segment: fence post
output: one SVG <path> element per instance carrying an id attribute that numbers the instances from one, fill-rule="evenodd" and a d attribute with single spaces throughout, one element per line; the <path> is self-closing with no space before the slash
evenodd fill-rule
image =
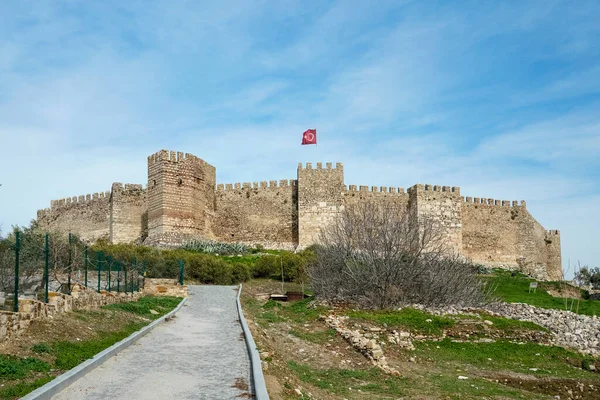
<path id="1" fill-rule="evenodd" d="M 44 272 L 45 286 L 45 303 L 49 303 L 49 235 L 50 234 L 46 233 L 45 238 L 45 268 Z"/>
<path id="2" fill-rule="evenodd" d="M 178 260 L 180 271 L 179 277 L 179 281 L 180 285 L 183 285 L 184 283 L 184 261 L 182 260 Z"/>
<path id="3" fill-rule="evenodd" d="M 107 270 L 108 275 L 107 279 L 108 285 L 108 291 L 110 294 L 111 290 L 111 274 L 112 260 L 112 256 L 111 258 L 107 257 L 108 271 Z"/>
<path id="4" fill-rule="evenodd" d="M 124 273 L 124 282 L 125 292 L 126 294 L 128 290 L 127 285 L 127 267 L 125 266 L 123 267 Z"/>
<path id="5" fill-rule="evenodd" d="M 145 288 L 145 282 L 147 266 L 146 260 L 144 260 L 142 266 L 142 288 Z"/>
<path id="6" fill-rule="evenodd" d="M 67 294 L 71 295 L 71 283 L 72 263 L 72 235 L 69 231 L 68 241 L 69 245 L 68 260 L 68 289 Z"/>
<path id="7" fill-rule="evenodd" d="M 19 264 L 20 242 L 20 232 L 15 230 L 15 237 L 16 241 L 15 248 L 15 278 L 14 285 L 15 283 L 14 296 L 14 302 L 13 309 L 15 313 L 19 311 L 18 299 L 19 285 Z"/>
<path id="8" fill-rule="evenodd" d="M 103 254 L 100 250 L 97 254 L 97 280 L 98 278 L 97 287 L 97 292 L 100 293 L 101 289 L 101 268 L 102 256 Z"/>
<path id="9" fill-rule="evenodd" d="M 133 278 L 134 280 L 136 273 L 137 275 L 137 257 L 133 257 L 133 272 L 131 275 L 131 293 L 132 295 L 135 289 L 135 284 Z"/>
<path id="10" fill-rule="evenodd" d="M 118 269 L 117 276 L 117 291 L 119 294 L 120 290 L 120 280 L 121 266 L 120 262 L 117 262 Z"/>
<path id="11" fill-rule="evenodd" d="M 87 289 L 88 285 L 88 246 L 86 246 L 85 249 L 85 286 Z"/>

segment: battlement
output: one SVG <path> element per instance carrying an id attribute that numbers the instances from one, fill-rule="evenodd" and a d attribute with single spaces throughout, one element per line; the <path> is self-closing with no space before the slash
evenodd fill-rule
<path id="1" fill-rule="evenodd" d="M 401 187 L 395 187 L 379 186 L 381 187 L 374 186 L 368 187 L 370 186 L 365 186 L 349 185 L 346 189 L 347 192 L 373 193 L 377 193 L 401 195 L 405 195 L 405 189 Z"/>
<path id="2" fill-rule="evenodd" d="M 178 152 L 166 150 L 162 150 L 149 156 L 148 157 L 148 165 L 152 165 L 160 162 L 167 161 L 175 163 L 184 161 L 185 160 L 204 161 L 199 158 L 189 153 Z"/>
<path id="3" fill-rule="evenodd" d="M 276 180 L 256 182 L 247 182 L 228 184 L 217 184 L 217 191 L 229 191 L 245 189 L 271 189 L 292 187 L 296 187 L 299 181 L 292 179 L 283 179 L 278 181 Z"/>
<path id="4" fill-rule="evenodd" d="M 111 188 L 114 193 L 114 191 L 129 192 L 140 191 L 144 190 L 142 184 L 125 184 L 118 182 L 114 182 L 116 183 L 113 183 Z"/>
<path id="5" fill-rule="evenodd" d="M 468 197 L 463 197 L 463 201 L 468 205 L 472 204 L 477 205 L 497 206 L 508 207 L 526 207 L 526 202 L 522 199 L 520 203 L 516 200 L 511 201 L 507 200 L 499 200 L 491 198 L 482 198 L 474 197 L 476 198 Z"/>
<path id="6" fill-rule="evenodd" d="M 55 209 L 67 206 L 73 204 L 82 204 L 93 201 L 101 201 L 103 200 L 108 201 L 111 194 L 110 190 L 105 192 L 101 192 L 90 194 L 76 196 L 55 200 L 51 200 L 50 205 L 50 209 Z"/>
<path id="7" fill-rule="evenodd" d="M 323 163 L 321 162 L 317 162 L 316 164 L 316 168 L 313 168 L 313 166 L 311 162 L 307 162 L 305 167 L 302 163 L 298 163 L 298 170 L 335 170 L 339 169 L 341 170 L 343 169 L 343 165 L 341 162 L 337 162 L 334 168 L 332 163 L 331 162 L 327 162 L 325 166 L 325 168 L 323 168 Z"/>
<path id="8" fill-rule="evenodd" d="M 460 195 L 460 187 L 450 186 L 445 186 L 426 184 L 418 184 L 411 186 L 408 190 L 409 193 L 414 192 L 424 191 L 441 192 L 452 193 Z"/>
<path id="9" fill-rule="evenodd" d="M 558 230 L 547 230 L 546 233 L 548 236 L 558 236 L 560 235 L 560 231 Z"/>

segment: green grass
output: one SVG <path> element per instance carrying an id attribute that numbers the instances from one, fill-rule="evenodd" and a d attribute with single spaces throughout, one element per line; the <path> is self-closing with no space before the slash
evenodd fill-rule
<path id="1" fill-rule="evenodd" d="M 115 332 L 98 332 L 99 338 L 77 342 L 72 342 L 62 341 L 52 343 L 52 354 L 56 357 L 54 364 L 57 369 L 66 370 L 73 368 L 82 362 L 93 357 L 96 354 L 102 351 L 132 334 L 143 327 L 146 324 L 138 323 L 130 323 L 124 328 Z"/>
<path id="2" fill-rule="evenodd" d="M 360 390 L 363 392 L 374 394 L 400 396 L 406 394 L 406 379 L 388 375 L 377 368 L 371 368 L 367 370 L 337 369 L 316 369 L 309 366 L 290 361 L 286 364 L 298 377 L 301 381 L 336 394 L 345 395 Z"/>
<path id="3" fill-rule="evenodd" d="M 372 368 L 364 370 L 346 369 L 317 369 L 310 366 L 289 361 L 286 366 L 303 382 L 337 395 L 355 397 L 351 394 L 361 393 L 360 398 L 368 398 L 364 396 L 391 399 L 402 398 L 420 398 L 427 395 L 437 398 L 462 399 L 482 399 L 490 396 L 517 399 L 546 398 L 533 394 L 527 393 L 480 378 L 471 378 L 465 381 L 456 379 L 458 374 L 451 373 L 439 374 L 427 373 L 420 377 L 399 377 L 386 374 L 377 368 Z"/>
<path id="4" fill-rule="evenodd" d="M 50 364 L 33 357 L 22 358 L 6 355 L 0 355 L 0 380 L 9 380 L 20 379 L 26 376 L 31 372 L 46 372 L 50 370 Z"/>
<path id="5" fill-rule="evenodd" d="M 32 346 L 31 349 L 34 352 L 39 354 L 46 353 L 50 353 L 51 351 L 52 350 L 50 345 L 46 343 L 42 342 L 43 343 L 38 343 Z"/>
<path id="6" fill-rule="evenodd" d="M 246 307 L 255 310 L 259 319 L 259 323 L 263 322 L 272 323 L 282 322 L 289 320 L 298 323 L 306 323 L 315 320 L 326 311 L 325 307 L 314 306 L 311 299 L 305 299 L 300 301 L 287 303 L 278 302 L 273 300 L 269 300 L 264 304 L 261 307 L 258 302 L 249 299 L 244 302 Z"/>
<path id="7" fill-rule="evenodd" d="M 156 319 L 166 314 L 176 307 L 182 300 L 180 297 L 172 297 L 166 296 L 162 297 L 146 296 L 141 298 L 135 302 L 119 303 L 103 306 L 102 308 L 110 310 L 119 310 L 132 313 L 150 319 Z M 158 311 L 158 314 L 152 314 L 150 310 Z"/>
<path id="8" fill-rule="evenodd" d="M 519 344 L 506 341 L 499 341 L 492 343 L 454 342 L 448 339 L 436 342 L 421 342 L 415 343 L 416 349 L 414 354 L 422 359 L 432 359 L 437 364 L 444 362 L 458 366 L 468 365 L 480 370 L 501 371 L 511 371 L 540 376 L 549 376 L 574 379 L 600 380 L 600 375 L 585 371 L 581 368 L 587 358 L 577 353 L 556 346 L 545 346 L 533 343 L 527 343 Z"/>
<path id="9" fill-rule="evenodd" d="M 304 340 L 314 343 L 321 344 L 325 343 L 334 338 L 336 334 L 335 330 L 331 328 L 323 331 L 309 332 L 295 330 L 293 329 L 289 331 L 289 335 L 290 334 Z"/>
<path id="10" fill-rule="evenodd" d="M 510 399 L 547 399 L 549 396 L 540 395 L 515 389 L 478 377 L 471 377 L 467 380 L 458 380 L 458 375 L 462 374 L 458 372 L 454 374 L 450 373 L 442 374 L 427 374 L 425 377 L 427 381 L 427 386 L 431 392 L 444 393 L 444 398 L 455 400 L 471 399 L 475 400 L 495 398 Z"/>
<path id="11" fill-rule="evenodd" d="M 549 330 L 532 322 L 516 320 L 507 318 L 497 317 L 482 312 L 480 315 L 482 319 L 481 322 L 482 324 L 484 320 L 488 320 L 492 322 L 495 329 L 501 330 L 507 333 L 513 333 L 526 330 L 531 331 L 536 331 L 549 332 Z"/>
<path id="12" fill-rule="evenodd" d="M 455 322 L 452 318 L 440 317 L 418 310 L 410 308 L 404 308 L 399 311 L 376 311 L 354 310 L 348 312 L 347 315 L 352 319 L 380 324 L 393 329 L 400 329 L 409 330 L 414 333 L 433 335 L 441 335 L 444 329 L 454 326 Z"/>
<path id="13" fill-rule="evenodd" d="M 503 301 L 511 303 L 525 303 L 544 308 L 565 310 L 565 299 L 558 297 L 553 297 L 539 287 L 536 291 L 529 293 L 529 283 L 535 281 L 521 274 L 513 277 L 509 271 L 495 270 L 494 275 L 481 277 L 487 282 L 487 285 L 496 288 L 493 295 Z M 600 315 L 600 301 L 590 300 L 579 300 L 579 306 L 578 313 L 588 315 Z M 575 312 L 577 308 L 577 299 L 571 309 L 571 299 L 568 302 L 568 309 Z M 559 282 L 549 282 L 548 285 L 559 285 Z"/>
<path id="14" fill-rule="evenodd" d="M 0 398 L 3 399 L 19 398 L 24 396 L 34 390 L 44 385 L 54 379 L 54 376 L 48 376 L 41 378 L 37 379 L 31 382 L 20 382 L 14 385 L 0 388 Z"/>

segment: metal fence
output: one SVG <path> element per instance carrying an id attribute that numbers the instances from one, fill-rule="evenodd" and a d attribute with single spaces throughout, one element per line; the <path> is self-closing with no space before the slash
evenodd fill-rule
<path id="1" fill-rule="evenodd" d="M 49 299 L 49 292 L 58 292 L 69 294 L 76 283 L 94 290 L 112 292 L 135 292 L 143 288 L 147 265 L 147 261 L 108 255 L 101 251 L 95 251 L 74 235 L 41 233 L 37 230 L 24 228 L 10 234 L 5 238 L 0 238 L 0 309 L 17 312 L 19 308 L 19 298 L 32 298 L 47 303 Z M 183 285 L 184 264 L 179 260 L 179 280 Z"/>

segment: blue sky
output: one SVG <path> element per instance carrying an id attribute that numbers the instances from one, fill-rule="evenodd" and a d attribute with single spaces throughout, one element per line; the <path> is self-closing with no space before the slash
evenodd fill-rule
<path id="1" fill-rule="evenodd" d="M 146 156 L 163 148 L 193 153 L 216 166 L 219 183 L 294 178 L 297 162 L 317 161 L 314 146 L 299 146 L 303 129 L 317 127 L 319 136 L 319 161 L 344 162 L 347 184 L 403 186 L 424 183 L 461 186 L 462 195 L 526 201 L 531 212 L 547 229 L 561 229 L 564 260 L 600 266 L 600 40 L 600 4 L 596 1 L 455 1 L 208 1 L 0 1 L 0 223 L 5 233 L 14 224 L 27 224 L 39 208 L 48 207 L 51 199 L 108 190 L 112 182 L 146 183 Z"/>

